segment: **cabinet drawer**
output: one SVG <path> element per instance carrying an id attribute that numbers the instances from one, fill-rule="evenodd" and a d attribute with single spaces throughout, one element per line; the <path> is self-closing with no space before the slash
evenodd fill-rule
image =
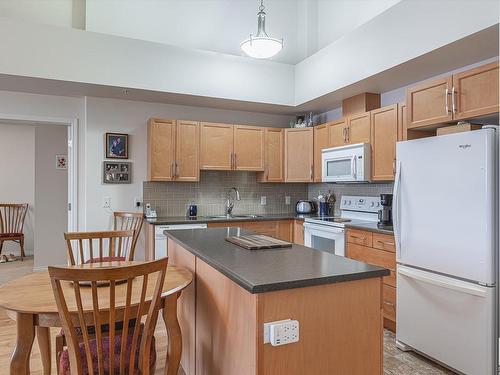
<path id="1" fill-rule="evenodd" d="M 395 241 L 394 236 L 383 234 L 377 233 L 373 233 L 373 247 L 377 249 L 388 251 L 395 253 Z"/>
<path id="2" fill-rule="evenodd" d="M 363 231 L 359 230 L 349 229 L 347 232 L 347 242 L 350 243 L 366 246 L 371 247 L 372 245 L 372 232 Z"/>
<path id="3" fill-rule="evenodd" d="M 383 288 L 383 309 L 384 317 L 394 321 L 396 320 L 396 288 L 390 286 L 384 285 Z"/>
<path id="4" fill-rule="evenodd" d="M 389 252 L 367 247 L 355 244 L 349 243 L 347 247 L 347 256 L 352 259 L 359 260 L 359 261 L 389 269 L 392 273 L 390 275 L 383 278 L 384 284 L 392 286 L 396 286 L 396 276 L 395 278 L 396 262 L 395 255 Z"/>

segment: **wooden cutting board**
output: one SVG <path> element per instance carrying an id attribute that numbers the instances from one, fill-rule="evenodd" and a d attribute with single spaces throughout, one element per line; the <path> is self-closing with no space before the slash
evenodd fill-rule
<path id="1" fill-rule="evenodd" d="M 283 248 L 292 247 L 292 243 L 280 240 L 266 235 L 255 234 L 253 235 L 231 236 L 225 238 L 226 241 L 230 242 L 248 250 L 257 250 L 266 249 Z"/>

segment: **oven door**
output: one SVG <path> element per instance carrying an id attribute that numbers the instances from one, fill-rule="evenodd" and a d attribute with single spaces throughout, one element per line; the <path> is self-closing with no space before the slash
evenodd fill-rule
<path id="1" fill-rule="evenodd" d="M 327 225 L 316 224 L 308 222 L 304 222 L 304 242 L 305 246 L 332 253 L 336 255 L 343 256 L 345 255 L 344 244 L 344 229 Z"/>
<path id="2" fill-rule="evenodd" d="M 323 182 L 342 182 L 357 181 L 356 164 L 356 155 L 349 155 L 337 157 L 329 157 L 324 155 L 322 163 L 322 168 Z"/>

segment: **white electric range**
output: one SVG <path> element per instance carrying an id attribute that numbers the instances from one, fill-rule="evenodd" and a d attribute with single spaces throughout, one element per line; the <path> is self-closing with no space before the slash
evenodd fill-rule
<path id="1" fill-rule="evenodd" d="M 341 214 L 339 217 L 311 217 L 305 219 L 304 228 L 304 245 L 313 248 L 329 252 L 341 256 L 345 256 L 345 245 L 344 232 L 346 223 L 353 224 L 373 223 L 378 221 L 378 212 L 381 208 L 380 197 L 348 196 L 342 196 L 340 204 Z"/>

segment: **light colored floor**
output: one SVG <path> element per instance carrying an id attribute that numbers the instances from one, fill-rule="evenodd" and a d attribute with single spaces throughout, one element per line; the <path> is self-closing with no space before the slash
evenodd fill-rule
<path id="1" fill-rule="evenodd" d="M 412 353 L 405 353 L 397 349 L 395 345 L 395 335 L 387 330 L 384 335 L 384 375 L 430 375 L 453 374 L 453 373 L 442 368 L 429 361 L 424 358 Z M 10 358 L 14 348 L 16 334 L 15 323 L 7 317 L 6 312 L 0 309 L 0 374 L 7 374 L 9 368 Z M 31 272 L 33 267 L 33 258 L 29 257 L 22 262 L 18 261 L 10 263 L 0 264 L 0 285 L 5 283 L 10 280 L 24 275 Z M 160 318 L 155 334 L 157 345 L 157 350 L 158 358 L 166 358 L 166 344 L 167 340 L 163 321 Z M 38 347 L 35 338 L 30 364 L 32 374 L 37 375 L 42 375 L 41 362 Z M 161 360 L 157 365 L 156 374 L 164 374 L 164 364 Z M 55 336 L 58 330 L 51 328 L 52 344 L 53 348 Z M 52 373 L 56 373 L 54 362 Z"/>

